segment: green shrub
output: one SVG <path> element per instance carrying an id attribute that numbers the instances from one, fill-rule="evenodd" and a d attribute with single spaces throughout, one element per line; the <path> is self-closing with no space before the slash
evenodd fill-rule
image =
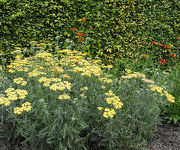
<path id="1" fill-rule="evenodd" d="M 23 59 L 23 55 L 17 55 L 14 62 L 7 66 L 3 66 L 0 72 L 1 80 L 0 95 L 0 102 L 1 106 L 0 113 L 1 124 L 4 128 L 0 133 L 7 138 L 25 145 L 29 145 L 31 149 L 45 150 L 56 149 L 107 149 L 111 150 L 118 149 L 143 149 L 148 139 L 152 137 L 155 130 L 159 122 L 160 108 L 166 105 L 161 88 L 156 86 L 147 80 L 144 75 L 139 73 L 129 74 L 121 78 L 121 80 L 112 80 L 111 75 L 103 73 L 98 64 L 101 60 L 84 59 L 86 54 L 73 50 L 61 50 L 62 55 L 60 61 L 49 53 L 41 51 L 30 57 Z M 111 66 L 104 66 L 104 68 L 111 68 Z M 160 88 L 160 95 L 153 91 L 159 92 Z M 127 74 L 132 71 L 126 70 Z"/>
<path id="2" fill-rule="evenodd" d="M 72 1 L 68 0 L 62 0 L 58 1 L 54 0 L 48 1 L 30 0 L 32 1 L 22 0 L 20 1 L 1 1 L 1 5 L 0 16 L 1 16 L 0 23 L 2 27 L 0 31 L 1 36 L 0 40 L 2 44 L 0 48 L 2 54 L 8 55 L 15 47 L 28 47 L 31 41 L 44 42 L 49 43 L 55 41 L 55 36 L 60 36 L 59 41 L 64 43 L 66 39 L 71 37 L 71 28 L 75 27 L 80 31 L 81 21 L 78 20 L 82 18 L 88 19 L 85 23 L 86 27 L 93 26 L 93 30 L 88 35 L 91 39 L 88 46 L 85 50 L 90 53 L 92 58 L 99 57 L 106 63 L 115 63 L 116 58 L 129 57 L 133 58 L 137 52 L 141 54 L 145 52 L 156 54 L 157 50 L 153 48 L 151 44 L 152 41 L 156 41 L 169 46 L 179 55 L 179 41 L 176 40 L 179 32 L 179 15 L 178 10 L 180 3 L 176 1 L 172 1 L 170 2 L 167 0 L 160 2 L 146 0 L 144 1 L 133 0 L 129 1 L 125 0 L 117 1 L 100 1 L 76 0 Z M 168 51 L 167 49 L 158 50 L 158 51 L 162 51 L 161 55 L 165 55 Z M 84 32 L 84 28 L 83 30 L 78 32 Z"/>

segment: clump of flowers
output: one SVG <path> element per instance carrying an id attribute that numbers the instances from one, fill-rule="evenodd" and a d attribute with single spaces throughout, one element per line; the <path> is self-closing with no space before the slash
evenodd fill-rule
<path id="1" fill-rule="evenodd" d="M 175 59 L 176 55 L 170 54 L 169 54 L 170 57 L 174 57 Z"/>
<path id="2" fill-rule="evenodd" d="M 130 70 L 129 69 L 125 69 L 126 73 L 125 73 L 126 75 L 125 76 L 121 76 L 122 79 L 131 79 L 133 78 L 142 79 L 140 80 L 147 84 L 150 89 L 150 90 L 155 92 L 155 91 L 159 93 L 161 97 L 162 96 L 166 96 L 167 100 L 172 103 L 176 102 L 175 101 L 175 98 L 165 90 L 161 87 L 155 85 L 154 81 L 147 79 L 145 75 L 138 72 L 134 72 L 134 73 Z"/>
<path id="3" fill-rule="evenodd" d="M 158 62 L 161 63 L 163 65 L 167 63 L 168 62 L 164 59 L 162 59 Z"/>
<path id="4" fill-rule="evenodd" d="M 50 53 L 44 52 L 43 51 L 38 53 L 34 56 L 22 60 L 22 57 L 19 57 L 13 62 L 8 66 L 10 75 L 18 72 L 24 72 L 26 79 L 22 77 L 17 77 L 13 79 L 13 83 L 22 86 L 29 87 L 28 80 L 33 79 L 40 88 L 40 89 L 45 88 L 58 93 L 58 91 L 61 93 L 57 94 L 57 99 L 62 100 L 71 100 L 72 84 L 74 87 L 74 83 L 72 83 L 73 78 L 72 74 L 78 74 L 83 77 L 92 78 L 90 77 L 95 77 L 99 80 L 100 88 L 106 90 L 106 84 L 110 84 L 114 81 L 108 77 L 111 77 L 107 75 L 103 75 L 101 68 L 108 68 L 109 69 L 113 67 L 111 65 L 105 66 L 101 65 L 101 67 L 96 63 L 102 62 L 98 60 L 90 60 L 88 61 L 83 58 L 86 54 L 78 51 L 73 51 L 64 49 L 66 50 L 60 50 L 59 52 L 63 54 L 62 59 L 58 62 L 55 61 Z M 101 108 L 105 111 L 101 114 L 106 118 L 113 118 L 116 113 L 115 110 L 122 108 L 123 104 L 120 100 L 120 98 L 113 93 L 111 89 L 110 91 L 103 93 L 107 96 L 104 101 L 103 103 L 102 101 L 103 107 L 97 105 L 97 108 Z M 12 100 L 24 99 L 28 94 L 26 90 L 14 90 L 13 88 L 9 88 L 5 91 L 8 97 L 1 97 L 1 104 L 8 106 L 10 105 Z M 30 102 L 24 104 L 20 107 L 14 107 L 14 113 L 20 115 L 24 111 L 28 112 L 31 108 Z M 80 87 L 79 90 L 80 91 L 79 96 L 84 99 L 88 97 L 84 93 L 89 90 L 88 84 L 87 86 Z M 115 108 L 109 108 L 110 110 L 106 108 L 108 105 Z"/>

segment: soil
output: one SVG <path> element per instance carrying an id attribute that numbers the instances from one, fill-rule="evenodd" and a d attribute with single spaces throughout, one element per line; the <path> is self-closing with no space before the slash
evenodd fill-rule
<path id="1" fill-rule="evenodd" d="M 163 122 L 161 126 L 158 127 L 158 130 L 156 134 L 155 135 L 155 139 L 148 144 L 147 147 L 148 150 L 180 150 L 180 126 L 175 126 L 171 124 L 169 124 L 165 122 Z M 8 141 L 4 139 L 0 139 L 0 150 L 31 150 L 26 147 L 18 147 L 14 146 L 8 142 Z"/>
<path id="2" fill-rule="evenodd" d="M 156 138 L 151 142 L 149 143 L 147 147 L 148 147 L 148 150 L 180 150 L 180 126 L 175 126 L 171 124 L 169 124 L 165 122 L 163 122 L 161 126 L 158 127 L 158 130 L 156 134 Z"/>

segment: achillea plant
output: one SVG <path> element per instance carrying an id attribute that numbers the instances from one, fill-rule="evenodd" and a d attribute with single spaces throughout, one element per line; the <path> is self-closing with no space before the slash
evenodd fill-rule
<path id="1" fill-rule="evenodd" d="M 130 70 L 126 70 L 127 75 L 119 81 L 113 80 L 110 75 L 103 72 L 98 64 L 99 60 L 85 59 L 86 54 L 78 51 L 65 49 L 60 51 L 62 58 L 57 61 L 51 54 L 44 51 L 40 51 L 36 55 L 27 58 L 17 57 L 15 61 L 8 65 L 8 72 L 2 67 L 0 71 L 0 90 L 0 115 L 1 122 L 4 127 L 4 131 L 9 139 L 14 140 L 18 137 L 22 143 L 28 145 L 32 149 L 44 150 L 57 149 L 69 149 L 73 150 L 82 149 L 106 149 L 110 150 L 119 149 L 140 149 L 146 144 L 146 140 L 151 136 L 159 121 L 159 105 L 158 96 L 147 90 L 147 86 L 145 86 L 138 80 L 130 84 L 125 82 L 126 78 L 142 78 L 144 82 L 153 83 L 145 79 L 145 75 L 138 73 L 134 73 Z M 164 92 L 163 94 L 172 100 L 172 96 Z M 102 67 L 112 69 L 111 65 Z M 158 91 L 157 87 L 152 89 Z"/>

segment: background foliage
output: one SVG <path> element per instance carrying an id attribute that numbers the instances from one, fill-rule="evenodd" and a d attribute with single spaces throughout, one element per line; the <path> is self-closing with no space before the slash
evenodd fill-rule
<path id="1" fill-rule="evenodd" d="M 55 41 L 55 36 L 60 36 L 59 42 L 62 42 L 71 37 L 70 27 L 79 27 L 81 23 L 80 18 L 85 18 L 87 19 L 80 32 L 85 32 L 90 25 L 92 25 L 92 30 L 88 33 L 88 37 L 90 37 L 90 46 L 85 50 L 90 52 L 89 53 L 91 57 L 100 56 L 105 62 L 114 63 L 116 58 L 127 57 L 135 57 L 137 53 L 150 53 L 154 52 L 153 55 L 163 56 L 168 53 L 166 49 L 152 49 L 151 41 L 161 42 L 163 44 L 170 45 L 172 51 L 179 55 L 179 41 L 176 39 L 180 32 L 180 15 L 179 11 L 180 7 L 180 2 L 176 0 L 175 1 L 163 0 L 164 1 L 147 0 L 143 1 L 139 0 L 129 0 L 131 1 L 123 0 L 119 1 L 113 0 L 99 1 L 77 0 L 72 1 L 68 0 L 52 0 L 48 1 L 34 0 L 26 1 L 28 0 L 8 1 L 0 1 L 1 8 L 0 9 L 0 26 L 1 24 L 0 33 L 1 36 L 0 41 L 1 42 L 0 49 L 2 54 L 6 54 L 8 59 L 12 56 L 8 56 L 14 47 L 28 47 L 30 41 L 34 40 L 40 42 L 45 42 L 47 43 Z"/>

